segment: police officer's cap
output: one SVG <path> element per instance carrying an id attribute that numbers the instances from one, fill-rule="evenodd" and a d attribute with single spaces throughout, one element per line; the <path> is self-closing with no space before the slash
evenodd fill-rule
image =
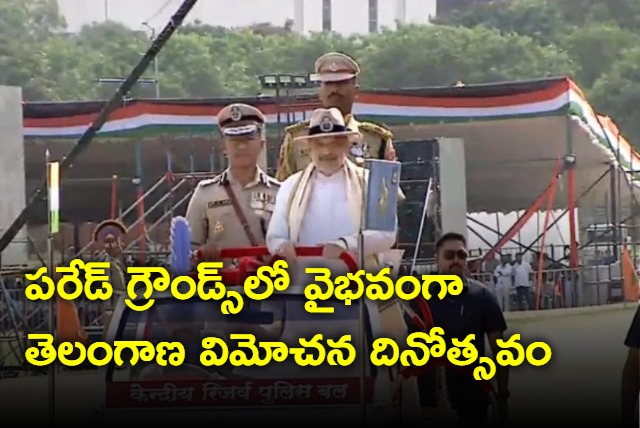
<path id="1" fill-rule="evenodd" d="M 313 111 L 309 122 L 308 135 L 303 135 L 295 138 L 294 141 L 306 140 L 310 140 L 327 137 L 347 137 L 352 141 L 362 136 L 359 132 L 349 129 L 345 124 L 342 113 L 336 108 L 325 109 L 320 108 Z"/>
<path id="2" fill-rule="evenodd" d="M 217 115 L 217 121 L 223 135 L 230 136 L 243 136 L 258 133 L 266 121 L 264 114 L 257 108 L 248 104 L 238 103 L 234 103 L 223 108 Z"/>
<path id="3" fill-rule="evenodd" d="M 316 60 L 315 67 L 315 75 L 316 79 L 325 82 L 334 82 L 350 80 L 358 76 L 360 72 L 360 68 L 356 61 L 346 54 L 336 52 L 332 52 L 323 55 Z"/>
<path id="4" fill-rule="evenodd" d="M 116 220 L 106 220 L 101 223 L 94 229 L 93 236 L 93 241 L 103 243 L 108 238 L 114 239 L 118 239 L 127 233 L 127 228 L 120 222 Z"/>

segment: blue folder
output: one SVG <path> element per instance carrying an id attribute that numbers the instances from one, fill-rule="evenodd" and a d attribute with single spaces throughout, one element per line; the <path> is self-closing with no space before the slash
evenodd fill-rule
<path id="1" fill-rule="evenodd" d="M 369 175 L 366 192 L 365 201 L 365 230 L 371 230 L 393 232 L 396 228 L 396 224 L 401 166 L 400 162 L 393 161 L 369 159 L 365 161 L 365 166 L 369 171 Z"/>

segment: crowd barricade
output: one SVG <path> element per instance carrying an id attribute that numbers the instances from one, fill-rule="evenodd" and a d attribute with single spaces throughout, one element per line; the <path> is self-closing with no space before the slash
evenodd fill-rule
<path id="1" fill-rule="evenodd" d="M 568 268 L 548 269 L 542 271 L 540 275 L 535 271 L 531 281 L 529 309 L 549 309 L 604 305 L 624 301 L 623 281 L 620 263 L 615 263 L 610 265 L 600 266 L 584 266 L 573 269 Z M 495 284 L 494 277 L 491 272 L 474 272 L 469 275 L 474 279 L 494 290 Z M 523 302 L 518 302 L 515 286 L 512 288 L 512 295 L 511 310 L 524 310 Z M 538 301 L 536 306 L 536 297 Z"/>
<path id="2" fill-rule="evenodd" d="M 5 284 L 5 289 L 0 295 L 0 334 L 4 334 L 15 329 L 32 333 L 43 333 L 48 330 L 49 302 L 32 301 L 27 299 L 25 295 L 23 281 L 16 282 L 14 278 L 3 276 L 2 278 Z M 73 301 L 82 325 L 90 328 L 102 325 L 104 312 L 113 306 L 115 297 L 106 301 L 90 301 L 83 296 Z"/>

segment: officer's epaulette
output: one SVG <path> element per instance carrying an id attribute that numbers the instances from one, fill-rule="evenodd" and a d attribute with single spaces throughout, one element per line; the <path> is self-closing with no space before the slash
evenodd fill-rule
<path id="1" fill-rule="evenodd" d="M 207 187 L 214 184 L 219 183 L 222 177 L 222 174 L 221 174 L 213 178 L 201 180 L 198 184 L 198 187 L 202 188 Z"/>
<path id="2" fill-rule="evenodd" d="M 269 184 L 274 186 L 279 187 L 281 186 L 281 182 L 275 178 L 270 176 L 266 175 L 266 179 L 267 179 Z"/>
<path id="3" fill-rule="evenodd" d="M 309 126 L 310 122 L 310 120 L 305 120 L 292 125 L 286 127 L 285 130 L 286 133 L 295 133 L 301 131 Z"/>
<path id="4" fill-rule="evenodd" d="M 359 128 L 361 131 L 374 133 L 385 139 L 393 139 L 393 133 L 381 126 L 374 123 L 368 122 L 359 122 Z"/>

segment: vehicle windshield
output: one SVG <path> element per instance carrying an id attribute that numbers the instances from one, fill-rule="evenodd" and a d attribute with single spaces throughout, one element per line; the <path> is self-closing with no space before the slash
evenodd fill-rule
<path id="1" fill-rule="evenodd" d="M 298 367 L 290 356 L 284 363 L 271 363 L 264 367 L 234 367 L 229 364 L 219 367 L 202 367 L 199 362 L 202 339 L 206 337 L 220 337 L 227 343 L 230 352 L 239 348 L 229 338 L 230 334 L 240 333 L 253 334 L 258 342 L 279 341 L 299 347 L 299 337 L 310 339 L 320 332 L 324 337 L 336 340 L 346 333 L 352 336 L 351 342 L 358 351 L 358 305 L 356 301 L 349 306 L 339 301 L 326 303 L 336 308 L 334 314 L 310 314 L 304 310 L 305 297 L 297 295 L 278 295 L 263 301 L 246 301 L 243 309 L 238 315 L 225 315 L 221 313 L 220 302 L 212 301 L 180 301 L 173 298 L 158 299 L 148 311 L 138 312 L 125 308 L 115 340 L 160 342 L 165 341 L 179 341 L 185 346 L 187 357 L 182 367 L 161 367 L 154 363 L 139 362 L 133 367 L 116 367 L 113 362 L 108 368 L 107 379 L 116 382 L 145 381 L 158 381 L 186 377 L 193 379 L 281 379 L 358 377 L 358 359 L 348 367 L 332 366 L 325 364 L 319 367 Z M 123 351 L 123 360 L 129 360 L 129 351 Z M 308 349 L 307 354 L 314 355 L 315 351 Z M 247 349 L 247 355 L 251 356 L 251 351 Z"/>

